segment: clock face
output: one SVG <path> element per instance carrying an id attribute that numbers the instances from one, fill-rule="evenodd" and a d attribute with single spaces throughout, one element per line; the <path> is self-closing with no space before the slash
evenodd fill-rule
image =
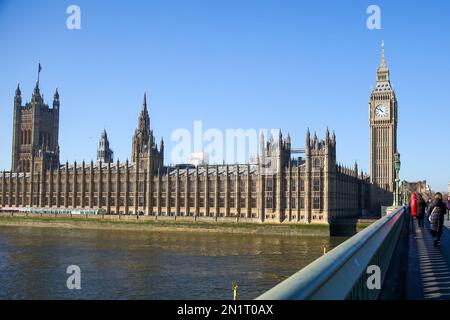
<path id="1" fill-rule="evenodd" d="M 375 116 L 378 118 L 383 118 L 388 116 L 389 114 L 389 110 L 387 106 L 382 105 L 378 105 L 375 109 Z"/>

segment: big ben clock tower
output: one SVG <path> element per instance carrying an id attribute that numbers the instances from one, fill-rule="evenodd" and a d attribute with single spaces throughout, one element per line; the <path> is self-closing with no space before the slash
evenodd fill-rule
<path id="1" fill-rule="evenodd" d="M 375 87 L 371 94 L 369 104 L 370 138 L 371 143 L 370 172 L 371 182 L 382 189 L 393 192 L 395 187 L 395 179 L 394 156 L 397 150 L 397 101 L 394 90 L 391 85 L 390 78 L 390 73 L 385 59 L 384 50 L 384 43 L 382 43 L 382 49 L 381 62 L 377 70 L 377 78 Z"/>

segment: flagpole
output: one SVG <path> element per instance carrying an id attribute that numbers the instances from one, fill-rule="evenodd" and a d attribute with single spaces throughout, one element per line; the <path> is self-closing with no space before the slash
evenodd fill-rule
<path id="1" fill-rule="evenodd" d="M 40 83 L 39 82 L 41 67 L 40 62 L 39 60 L 38 67 L 38 86 Z"/>

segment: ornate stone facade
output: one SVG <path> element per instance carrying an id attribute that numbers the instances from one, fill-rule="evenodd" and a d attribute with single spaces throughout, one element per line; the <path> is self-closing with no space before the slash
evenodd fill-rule
<path id="1" fill-rule="evenodd" d="M 95 163 L 67 164 L 49 169 L 42 165 L 35 172 L 3 172 L 0 181 L 0 206 L 5 207 L 103 208 L 110 214 L 142 214 L 161 217 L 207 217 L 219 219 L 231 218 L 257 222 L 280 222 L 327 223 L 331 218 L 356 216 L 368 208 L 370 193 L 369 178 L 358 173 L 358 167 L 346 168 L 336 163 L 336 137 L 327 131 L 324 140 L 319 140 L 315 134 L 312 139 L 308 132 L 306 136 L 305 158 L 291 159 L 290 137 L 283 139 L 281 134 L 275 142 L 272 136 L 264 146 L 256 164 L 187 166 L 163 167 L 162 148 L 155 145 L 150 134 L 146 140 L 150 143 L 144 154 L 137 153 L 135 161 L 122 163 L 101 162 Z M 277 163 L 276 170 L 269 170 L 264 164 L 268 158 Z"/>
<path id="2" fill-rule="evenodd" d="M 57 165 L 31 157 L 31 171 L 17 170 L 2 173 L 0 181 L 0 206 L 5 207 L 103 208 L 110 214 L 144 214 L 157 217 L 187 217 L 225 219 L 230 218 L 258 222 L 282 222 L 327 223 L 333 218 L 356 216 L 370 207 L 370 178 L 359 173 L 356 163 L 353 168 L 347 168 L 336 163 L 336 136 L 327 129 L 324 140 L 319 140 L 315 133 L 313 138 L 307 130 L 304 157 L 292 158 L 290 136 L 283 138 L 281 131 L 276 140 L 272 135 L 267 142 L 261 133 L 260 154 L 256 163 L 236 165 L 204 165 L 200 166 L 184 165 L 170 167 L 164 166 L 164 142 L 156 145 L 151 126 L 145 97 L 133 140 L 132 162 L 123 163 L 106 161 L 103 152 L 101 161 L 88 163 Z M 99 149 L 109 149 L 105 133 Z"/>
<path id="3" fill-rule="evenodd" d="M 99 145 L 97 151 L 97 162 L 101 162 L 106 163 L 113 162 L 113 154 L 114 154 L 112 149 L 110 149 L 110 146 L 106 130 L 103 130 L 99 143 Z"/>
<path id="4" fill-rule="evenodd" d="M 42 163 L 46 169 L 51 167 L 56 168 L 59 166 L 59 144 L 58 140 L 59 132 L 59 117 L 60 105 L 59 94 L 57 88 L 54 95 L 53 106 L 52 110 L 45 102 L 39 91 L 39 81 L 37 81 L 32 96 L 31 102 L 22 105 L 21 91 L 18 84 L 14 99 L 13 141 L 12 144 L 12 164 L 11 171 L 16 172 L 30 172 L 39 168 Z M 32 159 L 36 167 L 32 168 Z"/>
<path id="5" fill-rule="evenodd" d="M 390 73 L 385 59 L 384 50 L 384 44 L 382 44 L 382 56 L 380 66 L 378 67 L 376 84 L 371 94 L 369 104 L 369 112 L 371 135 L 371 157 L 370 174 L 372 183 L 390 192 L 394 192 L 395 186 L 395 178 L 394 155 L 397 151 L 397 101 L 395 93 L 390 81 Z"/>
<path id="6" fill-rule="evenodd" d="M 359 216 L 366 211 L 379 212 L 380 205 L 392 205 L 393 175 L 393 153 L 396 149 L 397 102 L 389 81 L 389 72 L 385 64 L 383 52 L 382 62 L 378 70 L 377 87 L 372 94 L 369 111 L 371 123 L 371 168 L 372 178 L 359 172 L 356 164 L 351 168 L 336 163 L 336 136 L 327 129 L 323 140 L 319 140 L 315 133 L 312 139 L 308 130 L 306 134 L 304 157 L 292 158 L 291 136 L 283 137 L 281 131 L 276 138 L 272 136 L 266 141 L 261 132 L 259 154 L 256 163 L 229 165 L 192 165 L 164 166 L 164 140 L 157 146 L 150 124 L 146 95 L 144 99 L 132 143 L 132 162 L 113 163 L 106 132 L 100 142 L 98 162 L 59 165 L 58 127 L 59 123 L 59 95 L 56 90 L 52 110 L 45 105 L 36 85 L 31 103 L 21 106 L 21 89 L 17 89 L 14 104 L 13 158 L 11 172 L 3 171 L 0 178 L 0 206 L 5 207 L 103 208 L 109 214 L 143 214 L 156 217 L 189 217 L 219 220 L 236 219 L 252 222 L 267 222 L 326 223 L 338 218 Z M 376 112 L 379 105 L 388 107 L 388 115 L 378 116 Z"/>

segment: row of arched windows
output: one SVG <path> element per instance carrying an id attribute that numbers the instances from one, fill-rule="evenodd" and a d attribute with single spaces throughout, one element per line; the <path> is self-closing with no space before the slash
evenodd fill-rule
<path id="1" fill-rule="evenodd" d="M 32 134 L 30 129 L 26 130 L 21 130 L 20 141 L 22 145 L 31 144 Z"/>
<path id="2" fill-rule="evenodd" d="M 21 130 L 20 139 L 20 144 L 25 145 L 27 145 L 32 143 L 32 130 L 30 129 L 23 129 L 25 130 Z M 42 132 L 39 136 L 39 145 L 45 144 L 50 146 L 51 142 L 51 135 L 50 133 Z"/>
<path id="3" fill-rule="evenodd" d="M 20 165 L 21 167 L 19 171 L 24 172 L 30 172 L 31 170 L 31 160 L 23 159 L 21 160 L 20 161 Z"/>
<path id="4" fill-rule="evenodd" d="M 51 145 L 51 137 L 50 133 L 45 132 L 41 132 L 40 136 L 39 137 L 39 145 Z"/>

